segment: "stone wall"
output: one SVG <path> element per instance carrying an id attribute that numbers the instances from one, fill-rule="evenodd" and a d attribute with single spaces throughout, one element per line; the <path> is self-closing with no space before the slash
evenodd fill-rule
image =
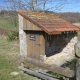
<path id="1" fill-rule="evenodd" d="M 76 55 L 80 58 L 80 40 L 75 46 L 76 51 Z"/>
<path id="2" fill-rule="evenodd" d="M 61 33 L 63 34 L 53 36 L 54 40 L 53 38 L 51 42 L 48 41 L 50 40 L 46 40 L 47 44 L 46 42 L 46 58 L 44 62 L 50 64 L 51 65 L 55 64 L 53 65 L 61 66 L 66 63 L 72 61 L 75 57 L 75 48 L 74 47 L 77 42 L 78 42 L 77 37 L 77 33 L 73 32 L 75 33 L 72 32 L 68 32 L 70 33 L 63 33 L 65 34 Z M 50 52 L 50 48 L 53 49 L 55 49 Z M 51 43 L 52 41 L 52 45 Z"/>
<path id="3" fill-rule="evenodd" d="M 27 45 L 26 38 L 26 34 L 23 30 L 23 20 L 24 18 L 23 17 L 19 15 L 19 35 L 20 47 L 20 55 L 24 56 L 27 55 Z"/>

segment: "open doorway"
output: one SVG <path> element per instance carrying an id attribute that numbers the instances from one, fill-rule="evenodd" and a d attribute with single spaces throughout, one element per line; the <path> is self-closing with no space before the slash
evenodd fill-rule
<path id="1" fill-rule="evenodd" d="M 58 53 L 62 52 L 67 53 L 72 49 L 76 42 L 76 38 L 74 37 L 78 34 L 75 32 L 62 32 L 61 34 L 55 35 L 50 35 L 46 34 L 45 37 L 46 41 L 45 42 L 45 49 L 46 57 L 49 57 Z M 72 47 L 71 48 L 71 46 L 72 46 Z M 69 50 L 69 51 L 68 52 L 68 50 Z"/>

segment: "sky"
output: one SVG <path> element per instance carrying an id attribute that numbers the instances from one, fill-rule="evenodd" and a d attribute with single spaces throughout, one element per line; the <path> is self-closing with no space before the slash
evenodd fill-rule
<path id="1" fill-rule="evenodd" d="M 4 2 L 3 0 L 0 0 L 0 6 L 3 6 Z"/>
<path id="2" fill-rule="evenodd" d="M 4 4 L 3 0 L 0 0 L 0 10 L 3 9 Z"/>
<path id="3" fill-rule="evenodd" d="M 62 8 L 58 10 L 56 10 L 56 12 L 80 12 L 80 1 L 79 0 L 74 0 L 74 2 L 70 2 L 69 3 L 62 6 Z M 5 4 L 4 4 L 4 0 L 0 0 L 0 10 L 3 9 L 3 6 L 5 6 Z M 49 7 L 50 5 L 53 5 L 53 3 L 51 3 L 46 6 Z M 69 1 L 73 1 L 73 0 L 69 0 Z M 56 1 L 56 0 L 55 0 Z M 75 2 L 76 1 L 76 2 Z"/>
<path id="4" fill-rule="evenodd" d="M 64 12 L 80 12 L 80 1 L 75 3 L 70 4 L 66 4 L 64 7 L 64 9 L 63 7 L 61 11 Z"/>

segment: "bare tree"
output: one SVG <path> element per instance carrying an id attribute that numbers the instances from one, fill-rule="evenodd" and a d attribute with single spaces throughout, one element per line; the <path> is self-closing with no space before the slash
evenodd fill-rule
<path id="1" fill-rule="evenodd" d="M 13 5 L 13 7 L 16 7 L 16 9 L 23 9 L 28 10 L 37 11 L 42 10 L 43 11 L 50 10 L 54 10 L 52 11 L 60 9 L 60 7 L 61 7 L 68 2 L 66 1 L 68 0 L 5 0 L 4 1 L 9 3 L 7 4 L 15 4 L 16 6 Z"/>
<path id="2" fill-rule="evenodd" d="M 75 0 L 72 1 L 66 0 L 4 0 L 4 2 L 6 6 L 7 9 L 5 10 L 8 10 L 10 15 L 10 22 L 12 22 L 14 27 L 16 28 L 17 24 L 17 10 L 21 9 L 22 10 L 28 10 L 31 11 L 29 10 L 34 11 L 59 11 L 60 10 L 65 6 L 63 5 L 70 4 L 73 2 L 75 2 Z M 77 1 L 79 0 L 76 0 Z"/>
<path id="3" fill-rule="evenodd" d="M 60 10 L 67 4 L 73 4 L 71 3 L 75 4 L 76 3 L 77 5 L 77 2 L 80 2 L 79 0 L 5 0 L 3 1 L 8 3 L 7 7 L 8 6 L 12 8 L 10 9 L 14 9 L 13 8 L 17 10 L 20 9 L 22 9 L 34 11 L 40 11 L 38 10 L 47 11 L 45 10 L 51 11 L 55 11 Z M 11 6 L 11 5 L 12 5 L 13 6 Z"/>
<path id="4" fill-rule="evenodd" d="M 16 0 L 4 0 L 5 6 L 6 4 L 6 9 L 5 10 L 7 11 L 8 17 L 6 19 L 12 24 L 12 28 L 13 26 L 15 31 L 16 29 L 17 31 L 18 21 L 17 8 L 18 10 L 17 5 L 15 1 Z"/>

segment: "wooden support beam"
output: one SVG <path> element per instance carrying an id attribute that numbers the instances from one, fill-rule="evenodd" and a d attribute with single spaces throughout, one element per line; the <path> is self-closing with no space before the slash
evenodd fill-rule
<path id="1" fill-rule="evenodd" d="M 80 80 L 80 58 L 79 58 L 76 64 L 76 80 Z"/>
<path id="2" fill-rule="evenodd" d="M 31 59 L 27 57 L 26 57 L 22 59 L 24 63 L 27 63 L 28 62 L 32 64 L 41 68 L 43 68 L 58 74 L 64 75 L 66 77 L 73 77 L 75 73 L 74 72 L 73 70 L 69 70 L 64 68 L 53 65 L 51 65 L 38 61 Z M 21 56 L 20 60 L 22 58 Z"/>
<path id="3" fill-rule="evenodd" d="M 54 78 L 50 76 L 43 74 L 37 72 L 23 67 L 21 66 L 18 67 L 18 68 L 24 71 L 29 74 L 40 78 L 46 80 L 60 80 L 55 78 Z"/>

